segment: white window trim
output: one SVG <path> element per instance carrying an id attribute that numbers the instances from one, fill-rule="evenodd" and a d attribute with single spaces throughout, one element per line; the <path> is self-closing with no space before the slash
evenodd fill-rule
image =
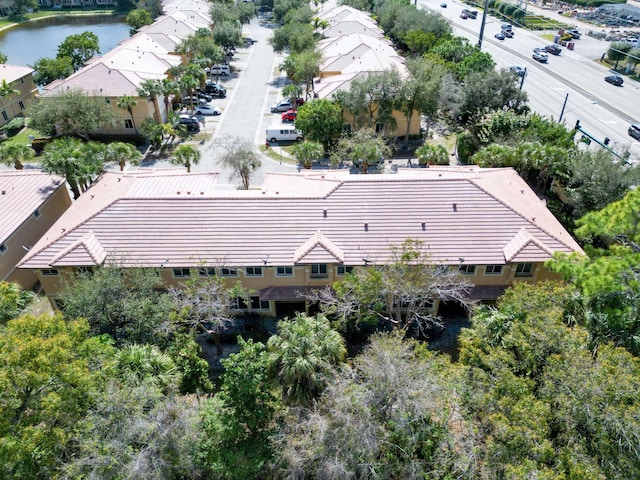
<path id="1" fill-rule="evenodd" d="M 227 267 L 220 267 L 219 269 L 220 275 L 221 277 L 234 278 L 239 276 L 238 274 L 238 270 L 237 268 Z M 234 273 L 224 273 L 224 270 L 227 270 L 234 271 Z"/>
<path id="2" fill-rule="evenodd" d="M 187 267 L 173 267 L 172 270 L 172 278 L 191 278 L 191 269 Z M 182 274 L 176 275 L 176 270 L 186 270 L 184 269 L 188 270 L 189 274 L 187 275 Z"/>
<path id="3" fill-rule="evenodd" d="M 492 264 L 490 265 L 485 265 L 484 271 L 484 275 L 493 277 L 503 275 L 504 273 L 504 265 L 496 264 Z M 500 267 L 500 272 L 496 273 L 494 272 L 487 272 L 487 267 L 490 267 L 488 266 L 495 267 Z"/>
<path id="4" fill-rule="evenodd" d="M 245 277 L 249 277 L 254 278 L 264 277 L 264 267 L 258 267 L 254 266 L 252 267 L 245 267 L 244 271 Z M 260 269 L 260 273 L 259 274 L 253 273 L 248 273 L 248 268 L 259 269 Z"/>

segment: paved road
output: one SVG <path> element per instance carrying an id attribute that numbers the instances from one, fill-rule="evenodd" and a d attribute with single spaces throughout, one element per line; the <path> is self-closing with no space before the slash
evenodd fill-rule
<path id="1" fill-rule="evenodd" d="M 229 180 L 230 171 L 226 170 L 220 165 L 219 160 L 225 151 L 223 145 L 227 142 L 238 140 L 247 142 L 257 147 L 264 142 L 264 132 L 267 126 L 280 121 L 280 116 L 269 113 L 269 107 L 281 98 L 281 89 L 286 79 L 276 67 L 283 61 L 283 57 L 274 53 L 268 41 L 274 28 L 270 25 L 263 23 L 257 18 L 243 31 L 246 36 L 253 38 L 258 42 L 249 47 L 238 49 L 232 63 L 234 74 L 229 80 L 222 81 L 228 90 L 228 97 L 221 106 L 224 110 L 222 115 L 211 120 L 207 119 L 207 123 L 214 122 L 215 131 L 212 137 L 201 149 L 202 156 L 199 164 L 192 171 L 217 171 L 222 172 L 220 180 L 221 184 Z M 296 171 L 296 166 L 276 161 L 265 155 L 261 155 L 262 165 L 251 177 L 251 185 L 261 185 L 266 172 L 283 171 L 289 172 Z M 229 182 L 230 189 L 239 184 L 239 180 L 234 179 Z M 207 131 L 212 127 L 207 125 Z"/>

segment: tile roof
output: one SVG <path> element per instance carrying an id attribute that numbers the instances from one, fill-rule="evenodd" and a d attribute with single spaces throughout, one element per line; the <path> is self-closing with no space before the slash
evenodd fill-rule
<path id="1" fill-rule="evenodd" d="M 102 265 L 108 254 L 92 232 L 89 232 L 55 256 L 51 264 L 53 266 L 77 266 Z"/>
<path id="2" fill-rule="evenodd" d="M 37 171 L 23 170 L 0 171 L 0 244 L 4 241 L 17 229 L 59 188 L 64 185 L 64 178 Z"/>
<path id="3" fill-rule="evenodd" d="M 388 40 L 361 34 L 350 34 L 321 40 L 318 44 L 318 49 L 324 58 L 319 71 L 332 71 L 340 73 L 367 71 L 379 71 L 396 68 L 402 72 L 405 72 L 404 59 L 394 49 Z"/>
<path id="4" fill-rule="evenodd" d="M 25 76 L 34 72 L 33 68 L 22 66 L 11 65 L 5 64 L 0 64 L 0 80 L 6 80 L 7 83 L 11 83 Z"/>
<path id="5" fill-rule="evenodd" d="M 342 262 L 348 266 L 389 261 L 391 244 L 400 244 L 409 238 L 422 241 L 426 251 L 436 263 L 457 264 L 462 257 L 465 264 L 504 264 L 515 251 L 516 258 L 529 258 L 530 248 L 550 252 L 583 251 L 513 169 L 482 169 L 475 167 L 433 167 L 428 169 L 400 170 L 398 174 L 354 175 L 339 171 L 303 171 L 298 174 L 269 174 L 261 191 L 231 191 L 214 188 L 216 175 L 163 172 L 106 174 L 79 199 L 19 264 L 24 268 L 44 268 L 65 263 L 59 257 L 91 232 L 107 253 L 106 261 L 130 265 L 177 267 L 212 265 L 236 267 L 263 265 L 266 257 L 270 265 L 291 265 L 297 262 Z"/>

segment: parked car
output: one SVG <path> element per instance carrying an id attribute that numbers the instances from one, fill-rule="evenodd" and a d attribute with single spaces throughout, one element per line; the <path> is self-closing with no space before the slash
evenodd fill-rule
<path id="1" fill-rule="evenodd" d="M 636 123 L 629 126 L 628 131 L 628 135 L 637 140 L 640 140 L 640 123 Z"/>
<path id="2" fill-rule="evenodd" d="M 302 97 L 298 97 L 296 98 L 290 98 L 288 99 L 290 103 L 297 105 L 295 106 L 300 106 L 304 104 L 305 102 L 305 101 Z"/>
<path id="3" fill-rule="evenodd" d="M 200 105 L 205 104 L 207 104 L 207 101 L 198 97 L 199 96 L 193 95 L 195 96 L 187 96 L 182 98 L 181 101 L 182 106 L 187 107 Z"/>
<path id="4" fill-rule="evenodd" d="M 200 105 L 195 108 L 195 112 L 193 113 L 200 115 L 215 115 L 213 116 L 221 115 L 222 111 L 218 108 L 212 105 Z"/>
<path id="5" fill-rule="evenodd" d="M 199 89 L 196 91 L 196 95 L 199 99 L 204 100 L 207 102 L 209 102 L 211 101 L 213 97 L 209 94 L 201 91 Z"/>
<path id="6" fill-rule="evenodd" d="M 205 92 L 219 98 L 226 98 L 227 91 L 225 87 L 219 84 L 212 81 L 207 81 L 205 85 Z"/>
<path id="7" fill-rule="evenodd" d="M 505 36 L 503 32 L 499 32 L 494 35 L 494 37 L 499 40 L 501 40 L 499 41 L 505 40 Z"/>
<path id="8" fill-rule="evenodd" d="M 288 121 L 292 122 L 296 120 L 297 114 L 297 110 L 291 109 L 282 114 L 282 121 Z"/>
<path id="9" fill-rule="evenodd" d="M 285 100 L 271 106 L 271 111 L 272 113 L 285 112 L 289 110 L 294 108 L 292 104 L 292 103 L 287 100 Z"/>
<path id="10" fill-rule="evenodd" d="M 574 39 L 580 39 L 581 35 L 581 33 L 576 29 L 572 29 L 565 32 L 572 37 Z"/>
<path id="11" fill-rule="evenodd" d="M 189 115 L 180 115 L 178 121 L 178 125 L 184 125 L 188 133 L 200 133 L 200 125 L 199 121 L 196 117 Z"/>
<path id="12" fill-rule="evenodd" d="M 468 17 L 467 13 L 464 11 L 460 14 L 460 18 L 465 19 L 469 18 Z"/>
<path id="13" fill-rule="evenodd" d="M 617 75 L 611 75 L 605 77 L 605 81 L 615 86 L 622 86 L 623 84 L 623 78 Z"/>
<path id="14" fill-rule="evenodd" d="M 554 44 L 547 45 L 545 48 L 546 52 L 558 56 L 556 55 L 560 55 L 561 51 L 561 47 L 558 45 L 554 43 Z"/>
<path id="15" fill-rule="evenodd" d="M 534 51 L 533 55 L 533 59 L 541 63 L 547 63 L 548 59 L 548 55 L 547 54 L 540 51 Z"/>
<path id="16" fill-rule="evenodd" d="M 510 67 L 510 71 L 520 77 L 522 77 L 525 75 L 526 71 L 526 67 L 520 66 L 515 65 L 515 66 Z"/>
<path id="17" fill-rule="evenodd" d="M 440 7 L 445 8 L 447 8 L 447 4 L 443 2 L 443 3 L 440 4 Z"/>

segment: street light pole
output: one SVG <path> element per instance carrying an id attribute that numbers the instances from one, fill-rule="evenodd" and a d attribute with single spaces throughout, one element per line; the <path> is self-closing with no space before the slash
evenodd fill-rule
<path id="1" fill-rule="evenodd" d="M 481 50 L 482 46 L 483 37 L 487 14 L 488 8 L 488 1 L 490 0 L 484 0 L 483 13 L 479 35 L 478 41 L 477 45 L 479 50 Z"/>
<path id="2" fill-rule="evenodd" d="M 567 93 L 565 97 L 561 112 L 558 121 L 558 123 L 561 123 L 562 119 L 568 99 L 569 93 Z"/>

